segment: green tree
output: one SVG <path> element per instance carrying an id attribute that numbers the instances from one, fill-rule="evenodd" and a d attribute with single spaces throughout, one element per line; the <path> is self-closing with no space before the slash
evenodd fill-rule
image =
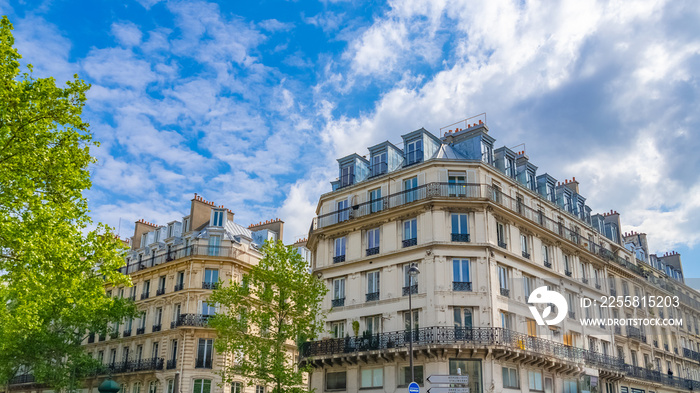
<path id="1" fill-rule="evenodd" d="M 208 301 L 219 304 L 220 310 L 210 324 L 218 330 L 215 347 L 218 351 L 233 356 L 235 362 L 227 364 L 221 372 L 224 382 L 232 382 L 234 374 L 246 378 L 246 383 L 271 387 L 273 393 L 294 393 L 307 391 L 303 385 L 303 375 L 309 372 L 309 367 L 298 367 L 294 362 L 294 353 L 298 351 L 298 345 L 310 338 L 316 337 L 323 330 L 323 315 L 321 309 L 321 301 L 327 291 L 326 285 L 308 272 L 308 266 L 296 250 L 279 242 L 265 242 L 262 248 L 263 257 L 241 280 L 215 290 Z"/>
<path id="2" fill-rule="evenodd" d="M 32 373 L 38 381 L 57 389 L 63 389 L 77 383 L 94 365 L 80 346 L 88 332 L 106 332 L 109 321 L 118 321 L 134 312 L 134 305 L 120 299 L 105 297 L 105 282 L 129 285 L 130 279 L 117 271 L 124 263 L 122 243 L 102 224 L 90 232 L 87 202 L 82 193 L 91 186 L 88 166 L 95 161 L 88 150 L 94 145 L 88 124 L 82 121 L 81 114 L 89 86 L 76 77 L 63 88 L 57 87 L 53 78 L 33 78 L 30 64 L 27 72 L 20 72 L 19 54 L 13 46 L 12 26 L 6 16 L 0 20 L 0 385 L 6 384 L 17 374 Z"/>

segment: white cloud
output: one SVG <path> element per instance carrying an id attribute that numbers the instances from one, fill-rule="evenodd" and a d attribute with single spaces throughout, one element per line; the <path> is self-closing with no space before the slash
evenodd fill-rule
<path id="1" fill-rule="evenodd" d="M 137 25 L 131 22 L 121 22 L 119 23 L 113 23 L 111 27 L 112 34 L 113 34 L 121 45 L 128 47 L 139 45 L 141 42 L 142 37 L 142 33 Z"/>

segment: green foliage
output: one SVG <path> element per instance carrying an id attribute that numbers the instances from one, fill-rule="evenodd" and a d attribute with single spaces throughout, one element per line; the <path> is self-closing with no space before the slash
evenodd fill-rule
<path id="1" fill-rule="evenodd" d="M 17 373 L 31 372 L 37 380 L 57 389 L 68 387 L 93 366 L 80 345 L 88 331 L 106 332 L 109 321 L 120 320 L 135 311 L 132 303 L 104 296 L 105 282 L 130 285 L 129 278 L 116 271 L 123 263 L 123 246 L 104 225 L 92 231 L 85 229 L 91 224 L 86 200 L 81 193 L 91 186 L 88 166 L 95 161 L 88 150 L 94 145 L 88 124 L 82 121 L 81 114 L 89 86 L 77 77 L 63 88 L 57 87 L 53 78 L 35 79 L 30 73 L 20 73 L 19 54 L 13 46 L 12 25 L 4 16 L 0 22 L 0 305 L 0 354 L 0 384 L 4 384 Z"/>
<path id="2" fill-rule="evenodd" d="M 305 340 L 314 338 L 323 330 L 323 315 L 321 309 L 321 301 L 327 291 L 325 284 L 309 273 L 307 264 L 291 246 L 286 247 L 279 241 L 275 243 L 268 242 L 262 247 L 263 259 L 244 276 L 240 283 L 235 282 L 214 291 L 209 301 L 218 303 L 221 307 L 220 312 L 210 323 L 217 331 L 216 350 L 234 356 L 234 363 L 223 369 L 222 376 L 225 382 L 231 382 L 235 374 L 245 378 L 247 383 L 272 387 L 272 393 L 298 393 L 306 391 L 302 376 L 309 371 L 308 367 L 295 368 L 293 355 Z"/>

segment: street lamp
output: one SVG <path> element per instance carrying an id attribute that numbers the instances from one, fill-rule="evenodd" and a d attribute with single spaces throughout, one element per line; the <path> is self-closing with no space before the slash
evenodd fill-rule
<path id="1" fill-rule="evenodd" d="M 413 263 L 408 270 L 409 278 L 409 286 L 408 290 L 409 296 L 409 354 L 410 362 L 411 378 L 411 382 L 415 382 L 414 368 L 413 361 L 413 324 L 412 301 L 412 291 L 413 281 L 414 277 L 421 273 L 418 268 L 416 263 Z"/>

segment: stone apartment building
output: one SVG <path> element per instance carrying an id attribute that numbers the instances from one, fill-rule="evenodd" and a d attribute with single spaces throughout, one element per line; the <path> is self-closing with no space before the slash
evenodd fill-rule
<path id="1" fill-rule="evenodd" d="M 408 343 L 413 338 L 416 380 L 425 390 L 431 386 L 426 380 L 430 374 L 469 374 L 471 393 L 496 392 L 597 392 L 645 393 L 678 392 L 700 389 L 700 339 L 698 324 L 700 294 L 684 284 L 679 254 L 660 257 L 650 256 L 645 237 L 621 233 L 620 215 L 614 211 L 593 215 L 575 179 L 559 182 L 548 173 L 540 174 L 525 152 L 496 147 L 487 127 L 481 120 L 437 137 L 423 128 L 402 136 L 402 149 L 387 141 L 369 148 L 369 156 L 354 154 L 339 159 L 339 178 L 332 182 L 332 191 L 321 196 L 306 245 L 312 252 L 312 272 L 326 281 L 329 291 L 323 307 L 327 312 L 327 335 L 303 347 L 301 363 L 313 365 L 309 385 L 318 392 L 405 392 L 410 379 Z M 559 325 L 539 326 L 527 300 L 534 289 L 544 286 L 564 296 L 567 302 L 566 318 Z M 644 318 L 682 318 L 683 326 L 614 326 L 581 322 L 581 318 L 627 319 Z M 610 295 L 661 299 L 661 305 L 648 303 L 603 307 Z M 421 273 L 412 281 L 407 269 L 415 263 Z M 536 304 L 538 313 L 550 305 L 553 315 L 560 313 L 553 304 Z M 413 299 L 413 315 L 409 314 L 408 293 Z"/>

